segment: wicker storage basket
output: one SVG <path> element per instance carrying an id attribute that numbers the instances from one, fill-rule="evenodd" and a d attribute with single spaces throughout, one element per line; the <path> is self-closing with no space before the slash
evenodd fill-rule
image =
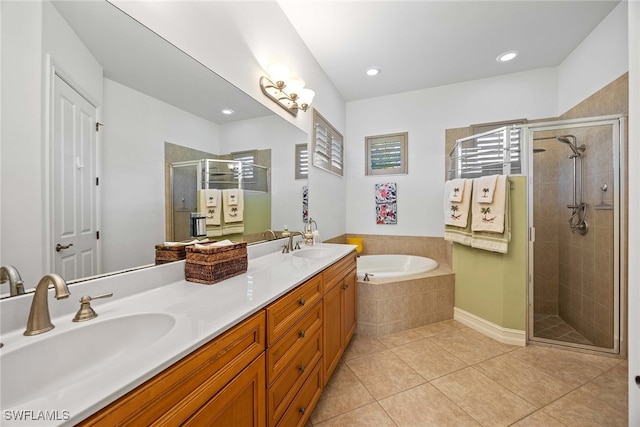
<path id="1" fill-rule="evenodd" d="M 208 284 L 214 284 L 227 278 L 241 274 L 247 271 L 248 264 L 247 255 L 246 242 L 241 242 L 230 245 L 216 247 L 210 245 L 206 248 L 189 246 L 186 251 L 185 276 L 186 280 L 199 283 Z"/>
<path id="2" fill-rule="evenodd" d="M 186 258 L 185 245 L 176 245 L 172 246 L 161 244 L 157 244 L 155 247 L 155 264 L 157 265 L 176 261 L 181 260 Z"/>

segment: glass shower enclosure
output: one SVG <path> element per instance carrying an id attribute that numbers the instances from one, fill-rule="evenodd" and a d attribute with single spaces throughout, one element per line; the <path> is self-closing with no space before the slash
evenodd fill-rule
<path id="1" fill-rule="evenodd" d="M 608 116 L 533 124 L 521 126 L 527 157 L 527 174 L 529 178 L 529 263 L 528 340 L 614 354 L 620 353 L 621 337 L 625 336 L 621 309 L 624 305 L 624 245 L 624 181 L 624 117 Z"/>

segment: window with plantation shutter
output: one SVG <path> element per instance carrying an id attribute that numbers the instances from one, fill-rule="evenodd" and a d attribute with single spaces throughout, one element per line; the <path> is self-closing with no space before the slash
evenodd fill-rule
<path id="1" fill-rule="evenodd" d="M 334 128 L 314 109 L 314 133 L 312 141 L 313 145 L 312 152 L 312 165 L 338 175 L 343 176 L 343 136 Z"/>
<path id="2" fill-rule="evenodd" d="M 377 175 L 404 174 L 408 174 L 407 156 L 408 132 L 395 134 L 372 136 L 365 138 L 366 162 L 366 175 Z"/>
<path id="3" fill-rule="evenodd" d="M 295 180 L 304 179 L 308 179 L 309 155 L 308 146 L 305 142 L 301 144 L 295 144 Z"/>

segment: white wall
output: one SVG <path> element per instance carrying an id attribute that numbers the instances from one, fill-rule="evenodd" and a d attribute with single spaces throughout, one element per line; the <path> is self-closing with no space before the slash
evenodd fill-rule
<path id="1" fill-rule="evenodd" d="M 640 388 L 635 382 L 635 377 L 640 374 L 640 309 L 640 266 L 637 262 L 640 258 L 640 242 L 637 238 L 640 234 L 640 170 L 637 166 L 640 162 L 640 2 L 634 1 L 628 1 L 629 43 L 629 151 L 628 155 L 629 165 L 635 165 L 629 168 L 629 236 L 633 236 L 629 241 L 628 255 L 629 263 L 628 277 L 629 289 L 628 307 L 627 311 L 629 328 L 628 334 L 629 386 L 628 400 L 629 404 L 629 426 L 635 426 L 640 425 Z"/>
<path id="2" fill-rule="evenodd" d="M 559 89 L 558 106 L 558 111 L 562 114 L 603 87 L 623 74 L 628 70 L 628 56 L 627 3 L 622 1 L 584 40 L 563 62 L 558 68 L 558 85 Z"/>
<path id="3" fill-rule="evenodd" d="M 271 228 L 275 230 L 282 230 L 284 225 L 288 225 L 290 230 L 302 230 L 302 187 L 307 185 L 307 180 L 295 180 L 295 144 L 307 143 L 307 134 L 277 116 L 270 116 L 262 118 L 235 122 L 221 126 L 221 153 L 226 153 L 248 149 L 271 149 L 271 192 L 272 198 L 271 221 Z"/>
<path id="4" fill-rule="evenodd" d="M 347 162 L 347 232 L 352 233 L 385 234 L 423 236 L 443 236 L 444 211 L 442 205 L 443 184 L 445 171 L 445 129 L 466 126 L 470 124 L 522 118 L 537 118 L 555 116 L 557 94 L 555 69 L 540 69 L 532 71 L 514 74 L 348 103 L 347 108 L 348 131 L 346 148 Z M 407 131 L 408 135 L 409 166 L 407 175 L 365 177 L 364 137 L 369 136 Z M 398 186 L 398 225 L 379 225 L 375 224 L 374 183 L 396 182 Z"/>
<path id="5" fill-rule="evenodd" d="M 102 69 L 50 3 L 30 2 L 1 2 L 2 39 L 2 132 L 0 144 L 1 156 L 1 186 L 0 265 L 11 264 L 17 267 L 27 287 L 34 286 L 44 273 L 50 271 L 50 260 L 45 249 L 52 245 L 50 236 L 48 202 L 50 158 L 48 154 L 49 144 L 46 125 L 49 111 L 46 107 L 48 87 L 48 54 L 57 68 L 64 71 L 68 80 L 82 89 L 83 94 L 99 105 L 102 98 Z"/>
<path id="6" fill-rule="evenodd" d="M 104 103 L 103 118 L 104 126 L 101 130 L 100 142 L 102 156 L 100 182 L 100 195 L 102 208 L 101 239 L 103 267 L 101 271 L 108 272 L 153 263 L 155 254 L 153 249 L 154 245 L 165 241 L 165 190 L 164 143 L 169 142 L 199 150 L 216 153 L 220 151 L 220 127 L 216 124 L 105 78 L 104 83 Z"/>

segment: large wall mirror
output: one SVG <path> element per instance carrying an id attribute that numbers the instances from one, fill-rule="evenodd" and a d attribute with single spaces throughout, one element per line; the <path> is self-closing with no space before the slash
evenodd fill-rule
<path id="1" fill-rule="evenodd" d="M 173 162 L 196 160 L 205 152 L 209 157 L 229 159 L 232 153 L 252 151 L 264 156 L 269 153 L 267 194 L 270 206 L 263 203 L 257 216 L 270 216 L 270 227 L 279 231 L 286 224 L 295 229 L 302 226 L 303 192 L 307 179 L 296 179 L 295 162 L 296 144 L 307 143 L 307 135 L 106 1 L 44 1 L 32 2 L 2 2 L 2 184 L 0 212 L 0 266 L 15 265 L 29 291 L 45 273 L 57 272 L 71 283 L 87 277 L 153 265 L 156 244 L 170 240 L 168 175 Z M 0 289 L 1 296 L 9 294 L 7 282 Z M 246 225 L 254 235 L 261 231 Z M 234 110 L 225 116 L 224 109 Z"/>

